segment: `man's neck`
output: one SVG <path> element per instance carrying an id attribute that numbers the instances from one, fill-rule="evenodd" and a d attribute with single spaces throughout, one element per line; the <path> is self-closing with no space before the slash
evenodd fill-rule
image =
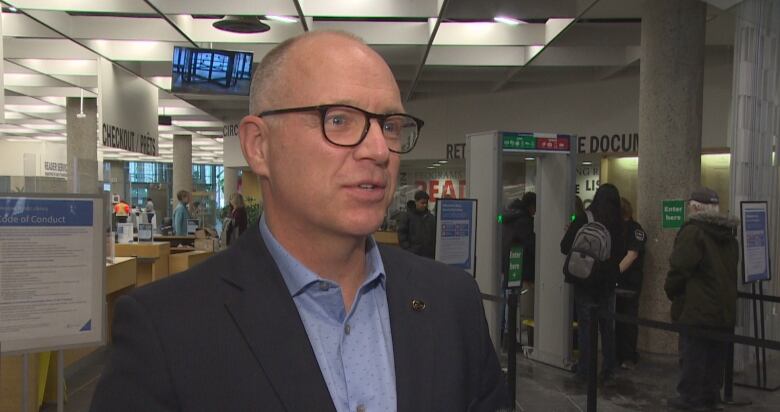
<path id="1" fill-rule="evenodd" d="M 341 287 L 346 310 L 349 311 L 357 291 L 364 281 L 366 276 L 366 256 L 365 252 L 367 236 L 355 237 L 343 236 L 312 230 L 307 230 L 294 224 L 281 224 L 266 214 L 266 223 L 273 236 L 284 248 L 291 255 L 309 269 L 324 278 L 335 282 Z"/>

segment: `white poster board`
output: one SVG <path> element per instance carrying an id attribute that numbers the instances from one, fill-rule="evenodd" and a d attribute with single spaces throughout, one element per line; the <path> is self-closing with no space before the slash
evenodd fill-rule
<path id="1" fill-rule="evenodd" d="M 135 226 L 131 223 L 117 223 L 117 243 L 125 244 L 132 243 L 134 239 L 134 232 L 133 227 Z"/>
<path id="2" fill-rule="evenodd" d="M 477 199 L 439 199 L 436 208 L 436 239 L 435 258 L 439 261 L 463 269 L 474 277 L 475 271 L 477 205 Z"/>
<path id="3" fill-rule="evenodd" d="M 3 354 L 52 350 L 85 345 L 100 345 L 105 342 L 104 243 L 104 200 L 98 196 L 74 195 L 38 195 L 0 194 L 0 320 L 0 338 Z"/>
<path id="4" fill-rule="evenodd" d="M 769 259 L 768 224 L 768 211 L 767 202 L 763 201 L 744 201 L 740 203 L 742 227 L 741 225 L 743 273 L 743 283 L 749 283 L 760 281 L 767 281 L 771 279 L 771 271 Z"/>

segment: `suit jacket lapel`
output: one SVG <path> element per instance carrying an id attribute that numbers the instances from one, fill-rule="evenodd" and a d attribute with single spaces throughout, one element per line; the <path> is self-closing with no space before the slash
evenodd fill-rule
<path id="1" fill-rule="evenodd" d="M 421 410 L 433 410 L 432 400 L 435 340 L 434 321 L 433 316 L 436 309 L 428 306 L 428 294 L 415 288 L 414 275 L 410 267 L 401 260 L 390 257 L 380 248 L 387 276 L 386 285 L 393 345 L 396 377 L 397 405 L 399 411 Z M 414 310 L 412 302 L 415 300 L 426 303 L 426 308 Z"/>
<path id="2" fill-rule="evenodd" d="M 265 374 L 287 411 L 335 410 L 333 403 L 299 314 L 275 262 L 265 246 L 257 225 L 246 232 L 230 250 L 232 266 L 223 276 L 229 290 L 225 305 Z"/>

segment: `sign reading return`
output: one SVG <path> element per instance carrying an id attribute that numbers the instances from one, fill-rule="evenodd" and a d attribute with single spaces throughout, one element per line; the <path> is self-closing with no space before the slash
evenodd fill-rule
<path id="1" fill-rule="evenodd" d="M 157 88 L 143 79 L 131 74 L 116 66 L 109 60 L 99 58 L 98 72 L 99 88 L 99 108 L 100 112 L 102 143 L 105 146 L 152 156 L 158 156 L 158 92 Z"/>

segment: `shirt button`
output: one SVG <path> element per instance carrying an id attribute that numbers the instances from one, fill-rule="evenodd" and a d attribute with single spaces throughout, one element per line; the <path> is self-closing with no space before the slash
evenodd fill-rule
<path id="1" fill-rule="evenodd" d="M 346 325 L 345 325 L 344 329 L 344 333 L 347 335 L 349 335 L 351 331 L 351 328 L 349 324 L 348 324 Z"/>
<path id="2" fill-rule="evenodd" d="M 365 406 L 361 404 L 362 405 L 358 405 L 356 409 L 356 412 L 366 412 L 366 408 Z"/>
<path id="3" fill-rule="evenodd" d="M 319 288 L 321 291 L 325 291 L 329 290 L 329 286 L 327 282 L 322 281 L 320 282 L 319 283 Z"/>

